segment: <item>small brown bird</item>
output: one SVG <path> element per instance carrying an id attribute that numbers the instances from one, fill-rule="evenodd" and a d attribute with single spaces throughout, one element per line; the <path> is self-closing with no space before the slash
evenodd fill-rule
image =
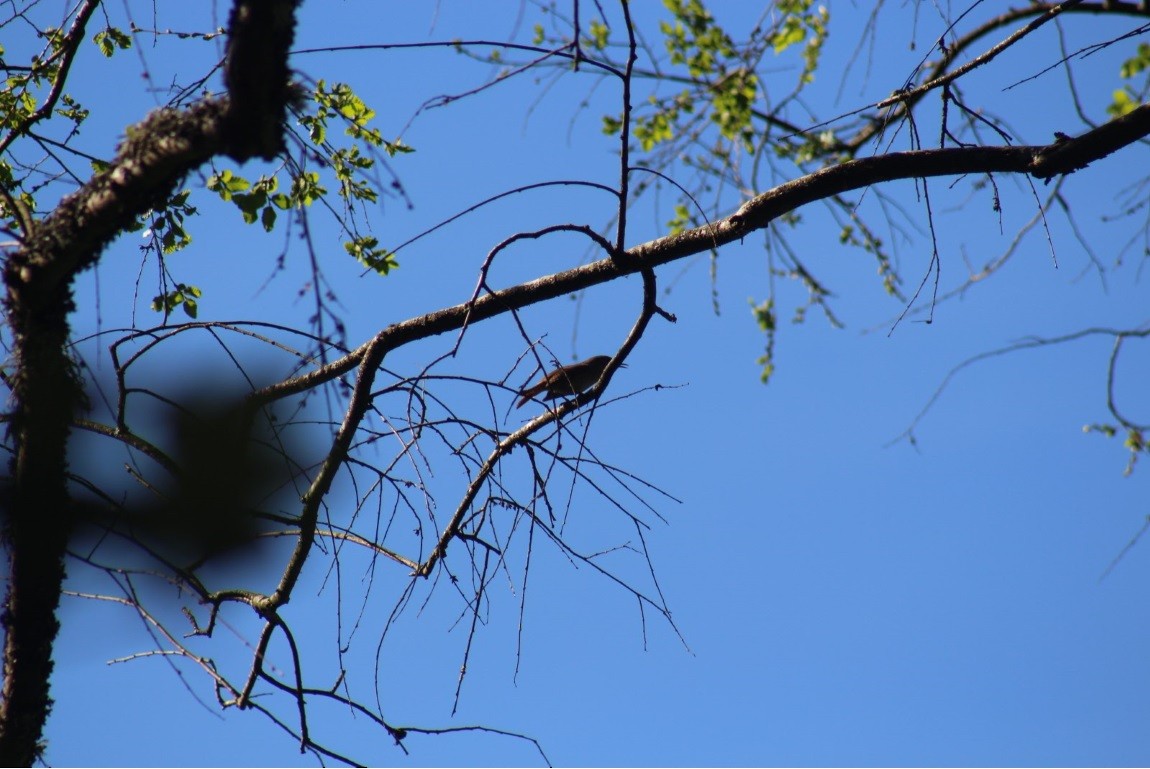
<path id="1" fill-rule="evenodd" d="M 599 355 L 577 363 L 555 369 L 534 384 L 520 392 L 521 398 L 517 404 L 517 409 L 539 394 L 546 391 L 545 399 L 552 400 L 565 396 L 577 395 L 597 383 L 607 365 L 612 360 L 611 356 Z"/>

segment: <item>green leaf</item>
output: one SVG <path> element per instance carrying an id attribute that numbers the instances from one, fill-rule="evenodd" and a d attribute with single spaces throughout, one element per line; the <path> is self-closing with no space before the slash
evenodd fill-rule
<path id="1" fill-rule="evenodd" d="M 345 250 L 362 264 L 381 275 L 386 275 L 393 269 L 399 266 L 394 257 L 394 253 L 378 247 L 378 240 L 372 236 L 355 238 L 351 241 L 343 243 Z"/>
<path id="2" fill-rule="evenodd" d="M 1150 67 L 1150 44 L 1144 43 L 1138 43 L 1135 56 L 1128 59 L 1121 65 L 1120 72 L 1120 76 L 1124 79 L 1132 78 Z"/>
<path id="3" fill-rule="evenodd" d="M 74 98 L 67 94 L 62 94 L 61 99 L 65 107 L 57 107 L 55 111 L 57 115 L 70 120 L 74 123 L 77 128 L 86 120 L 89 115 L 89 111 L 81 106 Z"/>
<path id="4" fill-rule="evenodd" d="M 207 188 L 215 192 L 225 201 L 230 201 L 235 194 L 251 188 L 251 183 L 242 177 L 236 175 L 230 170 L 225 169 L 213 175 L 208 179 Z"/>
<path id="5" fill-rule="evenodd" d="M 776 54 L 780 54 L 788 48 L 803 41 L 806 36 L 806 31 L 799 20 L 792 18 L 788 18 L 784 23 L 780 29 L 772 38 L 772 45 Z"/>
<path id="6" fill-rule="evenodd" d="M 609 28 L 597 19 L 592 21 L 588 30 L 590 35 L 588 39 L 589 44 L 596 50 L 602 51 L 606 48 L 609 36 Z"/>
<path id="7" fill-rule="evenodd" d="M 680 203 L 675 206 L 675 214 L 673 218 L 666 223 L 669 229 L 669 234 L 678 234 L 684 231 L 690 223 L 690 212 L 685 204 Z"/>
<path id="8" fill-rule="evenodd" d="M 245 223 L 250 224 L 256 222 L 261 210 L 267 203 L 267 194 L 261 191 L 250 193 L 241 193 L 233 195 L 233 201 L 240 210 L 244 219 Z"/>
<path id="9" fill-rule="evenodd" d="M 773 300 L 768 299 L 758 305 L 753 305 L 752 308 L 753 315 L 759 328 L 766 332 L 772 332 L 776 330 L 777 326 L 777 319 L 773 305 Z"/>
<path id="10" fill-rule="evenodd" d="M 1138 105 L 1126 88 L 1122 88 L 1113 92 L 1111 104 L 1106 107 L 1107 113 L 1113 117 L 1121 117 L 1133 111 Z"/>
<path id="11" fill-rule="evenodd" d="M 126 50 L 130 48 L 132 42 L 130 36 L 117 28 L 109 26 L 94 35 L 93 41 L 98 47 L 103 55 L 110 58 L 114 54 L 117 49 L 122 50 Z"/>
<path id="12" fill-rule="evenodd" d="M 296 205 L 309 206 L 318 199 L 327 194 L 327 190 L 319 183 L 319 174 L 315 172 L 305 172 L 293 178 L 292 189 L 292 199 Z"/>
<path id="13" fill-rule="evenodd" d="M 161 312 L 167 317 L 176 307 L 182 306 L 184 313 L 191 318 L 196 318 L 198 313 L 198 304 L 197 299 L 202 296 L 202 291 L 196 286 L 180 283 L 170 292 L 163 293 L 153 298 L 151 305 L 152 311 Z"/>
<path id="14" fill-rule="evenodd" d="M 397 154 L 406 154 L 415 152 L 415 149 L 403 143 L 402 139 L 397 139 L 393 142 L 384 142 L 383 147 L 389 156 L 394 156 Z"/>
<path id="15" fill-rule="evenodd" d="M 767 299 L 756 306 L 751 299 L 752 312 L 758 326 L 764 333 L 766 340 L 764 354 L 755 360 L 761 366 L 760 377 L 761 384 L 768 384 L 775 370 L 773 356 L 777 326 L 777 317 L 774 306 L 773 299 Z"/>

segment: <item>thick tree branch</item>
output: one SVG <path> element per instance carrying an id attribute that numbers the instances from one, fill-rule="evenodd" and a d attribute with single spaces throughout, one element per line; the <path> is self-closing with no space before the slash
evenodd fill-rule
<path id="1" fill-rule="evenodd" d="M 479 298 L 389 326 L 350 354 L 298 377 L 263 388 L 252 395 L 252 405 L 260 405 L 303 392 L 340 376 L 359 366 L 367 351 L 380 347 L 387 352 L 410 342 L 457 330 L 465 323 L 472 323 L 575 292 L 737 241 L 768 225 L 773 219 L 813 202 L 883 182 L 930 177 L 1001 173 L 1021 173 L 1045 180 L 1056 175 L 1070 173 L 1150 135 L 1150 105 L 1143 105 L 1126 115 L 1074 138 L 1062 137 L 1050 145 L 946 148 L 900 152 L 848 161 L 783 184 L 746 202 L 738 211 L 718 221 L 632 247 L 622 254 L 490 293 Z"/>
<path id="2" fill-rule="evenodd" d="M 9 256 L 3 270 L 6 312 L 13 337 L 12 353 L 16 364 L 11 422 L 15 451 L 10 489 L 4 496 L 4 537 L 9 560 L 8 591 L 2 619 L 5 630 L 3 700 L 0 704 L 0 766 L 31 765 L 41 750 L 40 738 L 51 704 L 52 649 L 59 627 L 56 614 L 64 578 L 64 556 L 73 521 L 67 485 L 67 441 L 72 420 L 84 406 L 80 381 L 67 354 L 73 279 L 98 260 L 104 248 L 148 211 L 162 208 L 187 173 L 221 152 L 242 160 L 257 154 L 269 158 L 279 150 L 288 89 L 286 57 L 293 28 L 294 0 L 258 3 L 251 0 L 238 0 L 233 14 L 228 81 L 236 91 L 229 99 L 208 99 L 187 110 L 161 109 L 129 129 L 113 163 L 67 198 L 39 223 L 29 223 L 20 248 Z M 74 27 L 76 45 L 97 3 L 85 3 Z M 70 51 L 52 90 L 59 93 L 66 75 Z"/>
<path id="3" fill-rule="evenodd" d="M 237 0 L 231 13 L 225 74 L 231 105 L 227 116 L 229 155 L 240 161 L 259 156 L 270 161 L 284 149 L 284 122 L 291 89 L 288 64 L 288 53 L 294 37 L 295 12 L 300 0 Z"/>

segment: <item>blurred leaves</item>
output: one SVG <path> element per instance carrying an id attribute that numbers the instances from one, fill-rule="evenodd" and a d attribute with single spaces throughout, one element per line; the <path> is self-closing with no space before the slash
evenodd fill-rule
<path id="1" fill-rule="evenodd" d="M 288 445 L 267 412 L 250 410 L 245 399 L 217 381 L 206 379 L 184 383 L 184 391 L 167 400 L 170 407 L 148 430 L 156 445 L 164 447 L 168 472 L 155 465 L 160 475 L 142 471 L 139 478 L 149 493 L 147 497 L 111 507 L 85 502 L 82 512 L 90 525 L 117 532 L 123 541 L 140 546 L 176 566 L 193 571 L 210 562 L 215 566 L 259 557 L 261 539 L 276 526 L 277 516 L 268 508 L 279 495 L 289 490 L 298 459 L 296 447 Z"/>

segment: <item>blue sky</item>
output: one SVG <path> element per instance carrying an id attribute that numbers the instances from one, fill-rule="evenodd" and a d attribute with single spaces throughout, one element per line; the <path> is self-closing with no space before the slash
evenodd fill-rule
<path id="1" fill-rule="evenodd" d="M 424 610 L 409 609 L 380 645 L 379 630 L 408 580 L 405 570 L 379 563 L 368 597 L 345 598 L 343 618 L 363 616 L 349 659 L 349 681 L 394 724 L 433 727 L 483 725 L 532 736 L 557 765 L 1144 765 L 1150 758 L 1147 584 L 1150 557 L 1142 544 L 1101 577 L 1146 520 L 1147 467 L 1125 478 L 1121 442 L 1083 433 L 1083 425 L 1106 420 L 1107 337 L 1003 355 L 962 369 L 916 429 L 918 448 L 898 439 L 955 365 L 1031 336 L 1055 337 L 1093 326 L 1133 327 L 1146 323 L 1145 280 L 1138 251 L 1120 252 L 1138 223 L 1104 221 L 1121 187 L 1142 173 L 1144 147 L 1086 168 L 1071 180 L 1075 214 L 1108 271 L 1102 281 L 1060 217 L 1051 217 L 1057 266 L 1040 231 L 1031 234 L 999 274 L 935 309 L 931 325 L 913 315 L 888 334 L 903 306 L 882 294 L 870 256 L 838 246 L 835 230 L 813 206 L 790 241 L 831 285 L 845 329 L 831 329 L 814 310 L 804 325 L 782 325 L 774 380 L 764 387 L 755 361 L 764 344 L 747 307 L 767 296 L 770 277 L 761 237 L 725 247 L 713 267 L 704 256 L 660 270 L 660 304 L 679 318 L 675 325 L 657 319 L 612 384 L 589 429 L 595 453 L 666 492 L 645 494 L 666 522 L 644 512 L 646 544 L 679 633 L 613 584 L 537 540 L 521 619 L 523 549 L 510 554 L 511 576 L 494 581 L 455 716 L 451 708 L 468 632 L 459 596 L 440 584 Z M 418 150 L 391 163 L 414 205 L 387 198 L 371 215 L 376 237 L 396 244 L 490 195 L 550 178 L 616 183 L 616 149 L 597 121 L 619 98 L 613 83 L 569 76 L 545 88 L 526 76 L 411 119 L 426 98 L 468 90 L 491 77 L 492 69 L 440 50 L 302 54 L 292 64 L 308 78 L 350 82 L 378 112 L 377 126 Z M 203 673 L 155 657 L 108 663 L 155 647 L 128 609 L 72 598 L 63 611 L 47 758 L 52 765 L 313 765 L 285 735 L 257 714 L 218 711 Z M 513 232 L 564 222 L 607 223 L 612 202 L 601 193 L 562 188 L 512 197 L 427 237 L 397 255 L 401 267 L 389 277 L 363 276 L 317 213 L 313 239 L 354 346 L 390 323 L 468 299 L 486 252 Z M 192 246 L 171 260 L 176 277 L 204 287 L 200 318 L 306 322 L 308 263 L 296 237 L 255 232 L 200 190 Z M 349 1 L 305 4 L 296 47 L 529 36 L 534 7 L 511 5 L 504 15 L 451 1 L 424 9 Z M 81 140 L 100 155 L 156 101 L 138 74 L 145 61 L 156 84 L 192 82 L 218 54 L 216 44 L 139 37 L 137 49 L 107 61 L 90 54 L 74 88 L 94 106 L 114 95 L 117 109 L 94 115 Z M 865 80 L 857 63 L 835 106 L 839 68 L 854 48 L 859 8 L 832 4 L 832 45 L 809 98 L 824 117 L 878 100 L 902 83 L 944 26 L 935 10 L 891 11 Z M 341 751 L 372 764 L 509 766 L 541 763 L 532 743 L 491 734 L 410 735 L 407 756 L 363 719 L 320 706 L 311 727 Z M 1035 210 L 1027 188 L 1000 178 L 1005 194 L 1001 224 L 986 193 L 935 181 L 944 291 L 1002 252 Z M 1065 102 L 1061 74 L 1001 92 L 1002 78 L 1031 76 L 1060 56 L 1053 28 L 969 85 L 970 95 L 1008 112 L 1018 142 L 1037 143 L 1084 129 Z M 565 361 L 615 350 L 638 310 L 639 284 L 633 279 L 523 312 L 526 327 Z M 139 283 L 135 322 L 148 326 L 156 266 L 140 263 L 138 233 L 115 244 L 77 290 L 76 336 L 130 324 L 129 288 Z M 305 670 L 316 687 L 333 683 L 337 588 L 317 559 L 285 615 L 316 655 Z M 525 348 L 506 318 L 471 329 L 459 354 L 435 372 L 500 378 Z M 588 552 L 637 543 L 627 519 L 585 487 L 574 490 L 565 535 Z M 507 251 L 490 274 L 498 287 L 576 265 L 588 257 L 584 242 L 562 235 Z M 925 273 L 930 252 L 922 206 L 909 181 L 888 187 L 921 232 L 898 244 L 899 265 L 912 285 Z M 1086 111 L 1101 120 L 1124 48 L 1079 64 Z M 1122 357 L 1116 390 L 1136 420 L 1150 367 L 1150 342 L 1132 340 Z M 234 671 L 244 671 L 258 627 L 237 611 L 206 651 Z M 662 235 L 672 201 L 666 192 L 635 209 L 629 246 Z M 221 349 L 201 337 L 162 365 L 179 377 L 221 364 Z M 388 357 L 387 368 L 411 375 L 454 344 L 451 336 L 426 341 Z M 206 5 L 195 16 L 160 7 L 159 27 L 188 31 L 219 26 Z M 447 469 L 428 474 L 441 511 L 451 511 L 464 483 Z M 620 551 L 604 562 L 649 590 L 643 558 Z M 1134 26 L 1075 16 L 1076 32 L 1097 40 Z M 795 59 L 782 58 L 765 83 L 785 93 L 795 78 Z M 365 583 L 366 567 L 349 556 L 340 589 L 350 596 Z M 778 277 L 784 322 L 803 293 Z M 736 37 L 747 20 L 720 2 L 715 13 Z M 514 429 L 528 408 L 497 415 Z M 462 387 L 459 408 L 484 410 Z M 283 647 L 273 646 L 273 664 L 287 672 Z M 74 590 L 108 590 L 76 576 Z M 277 712 L 290 721 L 295 710 L 281 699 Z"/>

